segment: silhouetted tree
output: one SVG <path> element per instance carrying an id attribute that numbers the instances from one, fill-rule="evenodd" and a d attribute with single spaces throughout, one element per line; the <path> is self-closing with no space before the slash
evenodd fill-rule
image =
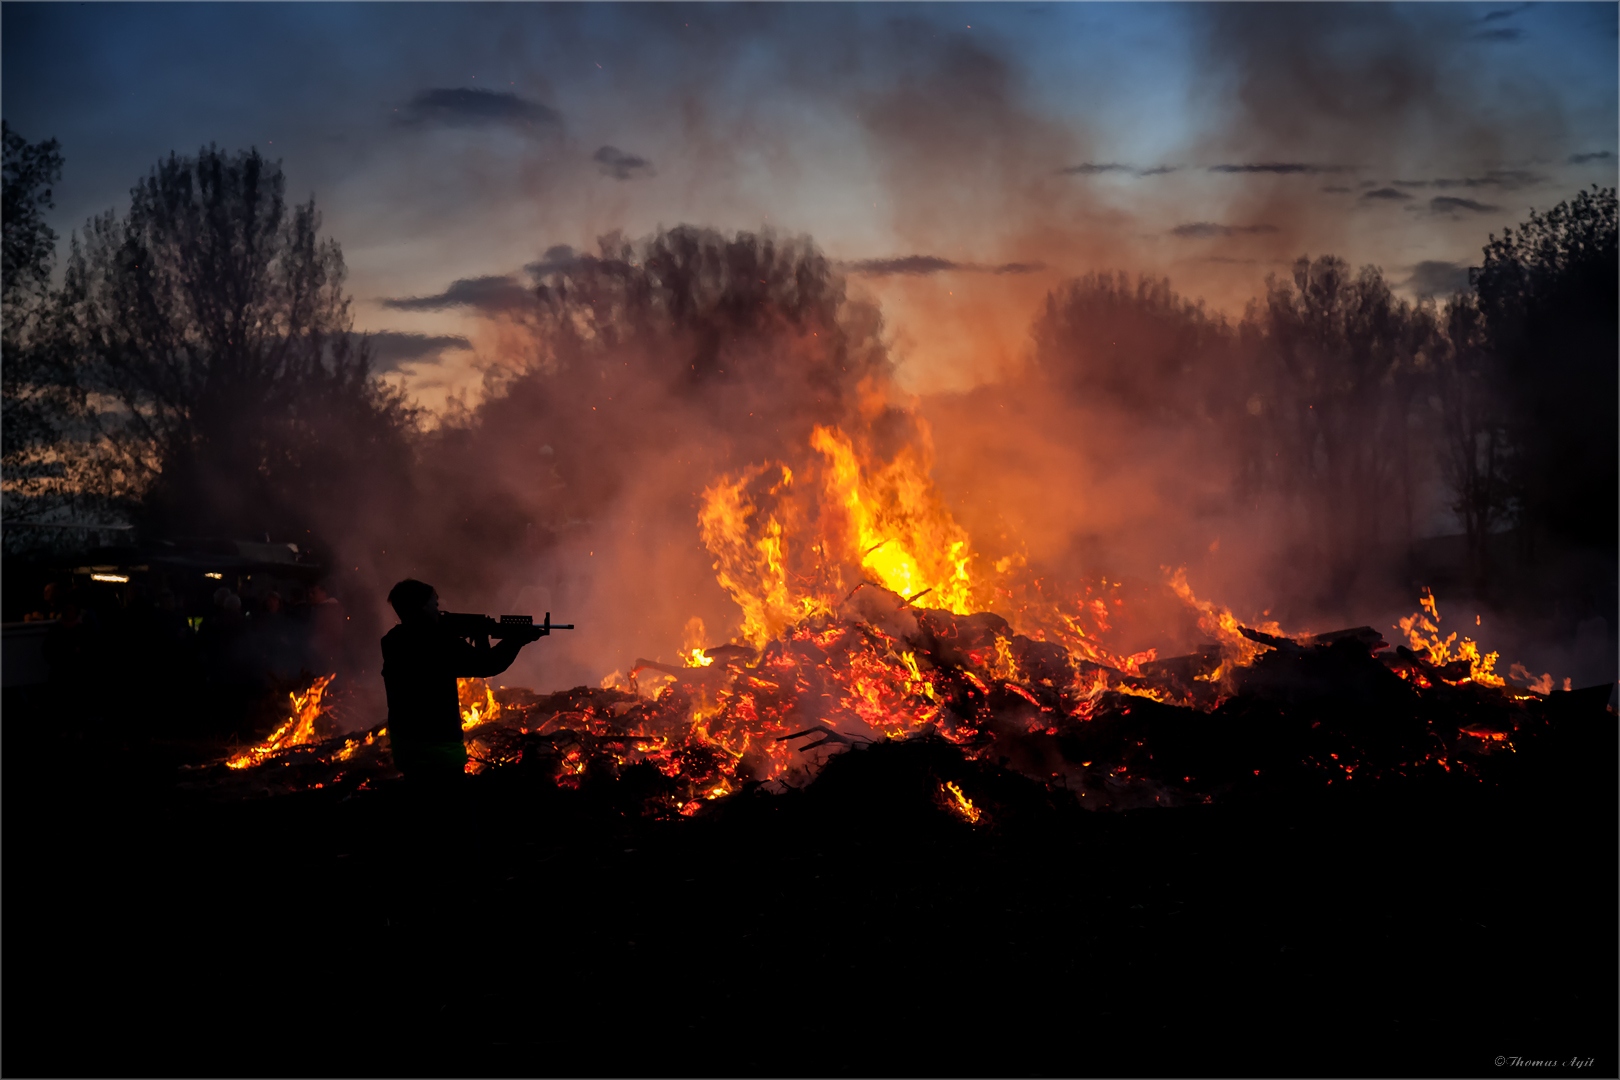
<path id="1" fill-rule="evenodd" d="M 1299 259 L 1288 283 L 1269 278 L 1265 306 L 1253 313 L 1263 337 L 1260 385 L 1282 483 L 1313 527 L 1331 593 L 1342 598 L 1371 547 L 1384 537 L 1390 505 L 1403 507 L 1410 540 L 1411 473 L 1410 411 L 1432 335 L 1432 321 L 1394 297 L 1378 269 L 1366 266 L 1354 276 L 1341 258 Z"/>
<path id="2" fill-rule="evenodd" d="M 1532 212 L 1528 223 L 1489 239 L 1482 266 L 1471 272 L 1485 331 L 1498 364 L 1499 390 L 1509 407 L 1506 417 L 1516 448 L 1516 494 L 1521 501 L 1529 537 L 1540 531 L 1569 543 L 1612 549 L 1617 541 L 1617 444 L 1620 434 L 1617 424 L 1617 351 L 1620 347 L 1620 276 L 1615 189 L 1593 188 L 1543 214 Z"/>
<path id="3" fill-rule="evenodd" d="M 0 135 L 4 144 L 3 187 L 3 258 L 0 263 L 3 268 L 3 298 L 9 306 L 20 288 L 40 288 L 48 277 L 54 259 L 56 234 L 45 224 L 41 210 L 54 207 L 51 185 L 60 179 L 63 166 L 59 143 L 53 139 L 31 145 L 5 123 L 0 121 Z"/>
<path id="4" fill-rule="evenodd" d="M 1146 420 L 1182 422 L 1191 417 L 1225 411 L 1237 402 L 1229 364 L 1233 332 L 1224 320 L 1207 315 L 1201 306 L 1175 294 L 1167 280 L 1139 277 L 1133 285 L 1126 274 L 1087 274 L 1050 293 L 1034 328 L 1036 364 L 1046 378 L 1076 399 L 1109 401 Z"/>
<path id="5" fill-rule="evenodd" d="M 231 156 L 209 146 L 192 159 L 171 155 L 133 189 L 130 210 L 121 219 L 111 211 L 88 221 L 83 238 L 75 237 L 58 303 L 63 329 L 60 345 L 71 357 L 78 382 L 106 404 L 97 415 L 101 450 L 100 491 L 135 508 L 146 523 L 166 532 L 280 533 L 337 528 L 381 474 L 399 475 L 408 465 L 409 410 L 370 375 L 367 344 L 352 334 L 342 255 L 335 241 L 321 239 L 315 201 L 288 207 L 280 167 L 252 151 Z"/>
<path id="6" fill-rule="evenodd" d="M 1461 293 L 1447 303 L 1434 363 L 1435 389 L 1441 408 L 1440 462 L 1442 475 L 1453 497 L 1452 508 L 1464 525 L 1469 561 L 1468 571 L 1476 590 L 1485 587 L 1489 574 L 1487 539 L 1492 532 L 1513 520 L 1518 505 L 1513 486 L 1514 445 L 1508 428 L 1500 378 L 1475 296 Z"/>
<path id="7" fill-rule="evenodd" d="M 693 522 L 695 493 L 726 469 L 806 452 L 814 423 L 844 423 L 875 396 L 879 404 L 862 431 L 892 434 L 907 421 L 882 407 L 881 383 L 890 372 L 875 309 L 846 300 L 842 280 L 809 241 L 681 226 L 633 243 L 616 234 L 603 238 L 595 255 L 555 247 L 528 269 L 534 283 L 531 303 L 508 314 L 512 358 L 486 376 L 485 399 L 476 409 L 452 415 L 429 438 L 423 456 L 425 483 L 445 504 L 452 537 L 424 537 L 421 549 L 516 552 L 598 519 L 632 485 L 662 477 L 652 498 L 667 498 L 669 506 L 647 507 L 642 520 Z"/>
<path id="8" fill-rule="evenodd" d="M 55 255 L 56 233 L 45 223 L 42 211 L 54 205 L 51 185 L 60 179 L 64 162 L 55 139 L 31 144 L 6 124 L 3 128 L 3 291 L 0 295 L 0 385 L 3 389 L 0 423 L 5 513 L 12 520 L 65 519 L 73 508 L 85 455 L 72 451 L 86 437 L 85 397 L 52 341 L 56 324 L 50 309 L 50 275 Z M 25 532 L 12 528 L 4 533 L 7 552 L 32 547 L 54 534 Z"/>

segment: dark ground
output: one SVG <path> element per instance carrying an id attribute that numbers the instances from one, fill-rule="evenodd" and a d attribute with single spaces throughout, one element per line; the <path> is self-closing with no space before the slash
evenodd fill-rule
<path id="1" fill-rule="evenodd" d="M 711 817 L 669 823 L 639 819 L 616 786 L 566 793 L 505 771 L 471 780 L 436 838 L 397 785 L 347 799 L 333 791 L 220 805 L 174 789 L 174 765 L 199 753 L 196 742 L 142 738 L 137 725 L 77 724 L 7 690 L 4 722 L 5 1075 L 1426 1075 L 1617 1074 L 1616 727 L 1611 713 L 1523 762 L 1513 785 L 1334 791 L 1286 800 L 1106 814 L 1072 810 L 1016 777 L 986 777 L 991 823 L 972 828 L 938 811 L 925 794 L 933 749 L 882 748 L 850 755 L 802 793 L 734 799 Z M 1594 1059 L 1585 1069 L 1511 1064 L 1527 1061 Z"/>

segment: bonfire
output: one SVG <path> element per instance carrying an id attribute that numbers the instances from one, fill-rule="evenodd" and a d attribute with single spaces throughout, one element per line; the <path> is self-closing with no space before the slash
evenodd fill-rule
<path id="1" fill-rule="evenodd" d="M 687 816 L 740 791 L 779 790 L 808 784 L 832 755 L 886 742 L 928 740 L 950 744 L 964 758 L 1017 770 L 1099 809 L 1200 802 L 1269 786 L 1408 781 L 1450 776 L 1479 780 L 1550 721 L 1552 675 L 1511 683 L 1496 673 L 1497 656 L 1454 632 L 1441 637 L 1439 603 L 1426 591 L 1393 648 L 1374 627 L 1286 635 L 1276 623 L 1246 624 L 1223 607 L 1197 598 L 1183 570 L 1166 568 L 1164 586 L 1185 605 L 1209 641 L 1193 654 L 1160 659 L 1156 649 L 1125 654 L 1109 648 L 1111 623 L 1126 601 L 1121 584 L 1099 579 L 1065 590 L 1031 574 L 1019 553 L 981 559 L 929 480 L 927 457 L 909 446 L 888 462 L 873 465 L 838 428 L 816 428 L 807 466 L 767 463 L 718 479 L 704 493 L 698 525 L 720 583 L 736 601 L 740 621 L 728 642 L 704 644 L 702 623 L 694 618 L 676 664 L 641 658 L 593 686 L 546 694 L 461 680 L 461 711 L 471 773 L 509 769 L 566 788 L 636 772 L 650 812 Z M 332 675 L 323 675 L 293 697 L 290 719 L 267 740 L 224 763 L 267 791 L 369 785 L 392 775 L 383 723 L 356 734 L 324 737 L 316 719 L 332 697 Z M 971 824 L 984 820 L 983 810 L 955 777 L 939 778 L 940 805 Z"/>

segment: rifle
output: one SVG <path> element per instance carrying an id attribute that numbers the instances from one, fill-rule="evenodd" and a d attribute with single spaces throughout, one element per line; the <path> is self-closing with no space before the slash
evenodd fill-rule
<path id="1" fill-rule="evenodd" d="M 439 624 L 458 637 L 469 638 L 487 635 L 491 638 L 518 637 L 527 637 L 531 642 L 548 635 L 553 630 L 574 629 L 574 624 L 551 624 L 549 612 L 545 613 L 543 624 L 535 624 L 532 616 L 504 615 L 498 621 L 491 617 L 477 614 L 441 612 L 439 616 Z"/>

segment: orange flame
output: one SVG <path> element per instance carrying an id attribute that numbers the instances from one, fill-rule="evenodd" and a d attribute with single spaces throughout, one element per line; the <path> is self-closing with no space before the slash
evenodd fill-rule
<path id="1" fill-rule="evenodd" d="M 982 811 L 974 805 L 970 798 L 964 794 L 959 786 L 954 782 L 945 782 L 942 786 L 942 792 L 947 795 L 946 805 L 970 824 L 977 824 L 982 816 Z"/>
<path id="2" fill-rule="evenodd" d="M 1184 567 L 1171 572 L 1166 568 L 1171 589 L 1189 606 L 1199 612 L 1198 627 L 1220 644 L 1225 662 L 1209 677 L 1209 681 L 1216 681 L 1216 677 L 1229 671 L 1231 666 L 1247 666 L 1272 647 L 1250 639 L 1242 633 L 1241 625 L 1229 610 L 1196 598 L 1186 580 L 1186 572 Z M 1283 632 L 1275 621 L 1262 624 L 1254 628 L 1271 635 L 1279 635 Z"/>
<path id="3" fill-rule="evenodd" d="M 485 679 L 479 678 L 457 678 L 458 699 L 462 730 L 466 731 L 499 718 L 502 709 Z"/>
<path id="4" fill-rule="evenodd" d="M 1433 593 L 1426 586 L 1420 599 L 1421 611 L 1399 620 L 1396 627 L 1406 636 L 1414 652 L 1426 653 L 1430 662 L 1439 668 L 1459 660 L 1468 660 L 1468 675 L 1450 682 L 1459 683 L 1469 682 L 1495 687 L 1505 687 L 1505 681 L 1493 671 L 1499 656 L 1494 652 L 1482 654 L 1473 639 L 1461 638 L 1455 630 L 1443 639 L 1439 635 L 1440 614 Z"/>
<path id="5" fill-rule="evenodd" d="M 316 741 L 315 721 L 321 715 L 323 698 L 335 676 L 333 672 L 316 678 L 303 694 L 289 693 L 292 708 L 290 717 L 264 742 L 248 750 L 240 752 L 227 760 L 226 765 L 233 769 L 242 769 L 257 765 L 276 752 Z"/>

